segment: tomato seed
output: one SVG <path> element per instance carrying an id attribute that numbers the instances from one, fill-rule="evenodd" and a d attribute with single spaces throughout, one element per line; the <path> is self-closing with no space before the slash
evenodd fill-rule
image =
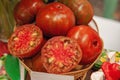
<path id="1" fill-rule="evenodd" d="M 16 41 L 20 39 L 18 37 L 14 37 L 13 40 Z"/>
<path id="2" fill-rule="evenodd" d="M 33 36 L 37 36 L 38 34 L 39 33 L 35 32 L 31 35 Z"/>
<path id="3" fill-rule="evenodd" d="M 64 67 L 64 66 L 60 61 L 59 66 L 60 68 Z"/>
<path id="4" fill-rule="evenodd" d="M 53 62 L 54 58 L 55 57 L 52 57 L 48 59 L 48 62 L 51 63 Z"/>
<path id="5" fill-rule="evenodd" d="M 30 41 L 30 45 L 32 48 L 35 44 L 33 41 Z"/>

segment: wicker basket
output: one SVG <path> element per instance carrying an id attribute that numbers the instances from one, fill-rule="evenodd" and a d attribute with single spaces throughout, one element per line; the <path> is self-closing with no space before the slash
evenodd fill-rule
<path id="1" fill-rule="evenodd" d="M 75 69 L 70 72 L 64 73 L 60 75 L 69 75 L 74 76 L 74 79 L 77 80 L 85 80 L 87 72 L 91 69 L 95 62 L 98 60 L 99 56 L 101 56 L 101 53 L 96 60 L 92 63 L 88 65 L 78 65 L 76 69 Z M 99 33 L 99 30 L 96 22 L 94 21 L 96 20 L 92 20 L 89 25 L 93 28 Z M 20 61 L 22 64 L 26 69 L 29 73 L 30 74 L 31 69 L 29 68 L 31 67 L 29 67 L 25 64 L 23 59 L 20 59 Z"/>

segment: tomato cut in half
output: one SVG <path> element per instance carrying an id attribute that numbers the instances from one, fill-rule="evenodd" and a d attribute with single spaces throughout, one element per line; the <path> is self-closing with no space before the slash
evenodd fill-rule
<path id="1" fill-rule="evenodd" d="M 33 24 L 28 24 L 24 25 L 17 27 L 9 39 L 8 44 L 8 48 L 11 54 L 15 56 L 23 58 L 28 57 L 30 57 L 39 51 L 40 49 L 43 38 L 42 31 L 41 32 L 40 28 Z"/>
<path id="2" fill-rule="evenodd" d="M 70 38 L 62 36 L 55 36 L 57 37 L 52 37 L 52 38 L 48 40 L 42 48 L 41 52 L 41 56 L 43 61 L 43 65 L 47 71 L 47 72 L 52 73 L 57 73 L 55 74 L 64 73 L 70 71 L 76 67 L 80 61 L 82 57 L 82 52 L 77 42 L 74 40 Z"/>

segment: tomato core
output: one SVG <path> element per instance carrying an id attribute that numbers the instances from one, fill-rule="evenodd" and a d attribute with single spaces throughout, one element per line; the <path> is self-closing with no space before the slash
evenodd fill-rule
<path id="1" fill-rule="evenodd" d="M 94 48 L 95 47 L 96 47 L 98 43 L 98 41 L 93 41 Z"/>
<path id="2" fill-rule="evenodd" d="M 57 61 L 60 61 L 66 63 L 68 62 L 66 61 L 72 57 L 73 54 L 74 56 L 73 51 L 72 53 L 69 49 L 71 48 L 68 49 L 68 46 L 67 48 L 65 47 L 69 44 L 68 43 L 64 44 L 61 42 L 59 44 L 55 45 L 55 49 L 50 50 L 54 53 L 53 54 Z M 58 47 L 58 45 L 59 45 L 59 46 Z"/>

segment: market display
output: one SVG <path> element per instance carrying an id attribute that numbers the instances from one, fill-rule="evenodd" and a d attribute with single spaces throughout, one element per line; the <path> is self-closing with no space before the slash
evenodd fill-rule
<path id="1" fill-rule="evenodd" d="M 70 3 L 68 4 L 73 4 L 71 6 L 76 3 L 77 6 L 79 3 L 79 6 L 74 8 L 77 8 L 74 10 L 78 10 L 78 8 L 82 8 L 77 13 L 71 9 L 71 7 L 66 4 L 60 3 L 61 1 L 56 2 L 52 2 L 45 5 L 42 5 L 39 9 L 35 7 L 35 10 L 33 11 L 31 6 L 23 5 L 24 4 L 28 2 L 24 1 L 26 0 L 18 2 L 23 6 L 20 6 L 18 4 L 14 7 L 17 8 L 18 5 L 20 7 L 16 10 L 15 8 L 14 13 L 15 12 L 18 12 L 19 10 L 25 14 L 27 18 L 23 17 L 24 20 L 21 19 L 21 21 L 28 21 L 25 19 L 30 18 L 31 18 L 31 16 L 35 16 L 36 19 L 32 22 L 25 23 L 20 26 L 17 26 L 17 27 L 11 36 L 8 42 L 8 47 L 11 54 L 19 58 L 31 57 L 37 53 L 41 54 L 41 58 L 43 58 L 43 62 L 42 63 L 45 68 L 47 72 L 54 73 L 65 73 L 72 70 L 76 67 L 81 64 L 83 65 L 87 65 L 92 63 L 95 61 L 102 51 L 103 47 L 103 43 L 102 40 L 99 35 L 92 27 L 88 26 L 88 24 L 92 19 L 93 15 L 90 15 L 90 19 L 87 21 L 86 19 L 85 22 L 79 22 L 81 21 L 88 18 L 86 15 L 87 14 L 81 14 L 84 9 L 85 12 L 84 7 L 85 6 L 85 10 L 87 8 L 91 10 L 90 12 L 93 13 L 93 8 L 85 5 L 85 2 L 88 6 L 89 5 L 91 4 L 86 0 L 85 1 L 81 0 L 80 1 L 74 0 L 74 4 Z M 46 40 L 45 46 L 44 44 L 42 48 L 38 47 L 41 45 L 42 39 L 42 35 Z M 36 15 L 31 14 L 29 17 L 27 13 L 24 13 L 25 10 L 30 12 L 29 13 L 29 14 L 32 12 L 36 13 Z M 38 29 L 33 29 L 37 26 L 41 29 L 41 33 L 39 33 Z M 22 10 L 20 9 L 25 9 L 21 7 L 24 6 L 28 8 L 24 10 Z M 70 40 L 75 39 L 76 43 L 73 41 Z M 84 18 L 80 18 L 80 16 L 84 16 Z M 59 35 L 60 36 L 63 36 L 61 40 L 60 38 Z M 58 39 L 51 39 L 58 37 L 59 37 Z M 35 26 L 31 25 L 29 24 L 32 24 L 37 25 Z M 64 66 L 69 66 L 68 69 Z M 19 15 L 17 18 L 19 19 Z M 18 20 L 16 19 L 16 21 L 20 21 Z M 24 29 L 22 29 L 23 27 L 24 25 Z M 79 49 L 78 46 L 75 45 L 79 45 Z M 82 6 L 80 6 L 81 3 Z M 89 14 L 88 12 L 87 16 Z M 62 66 L 62 69 L 61 67 L 59 66 Z M 33 5 L 35 4 L 30 4 Z M 63 42 L 62 40 L 63 38 Z M 50 50 L 49 48 L 50 46 Z M 58 50 L 57 48 L 58 46 Z M 66 55 L 66 59 L 65 57 Z"/>
<path id="2" fill-rule="evenodd" d="M 7 55 L 10 55 L 16 59 L 19 59 L 25 65 L 33 71 L 56 74 L 66 74 L 70 72 L 79 71 L 88 68 L 90 65 L 90 69 L 97 70 L 102 69 L 105 74 L 105 78 L 108 80 L 116 80 L 120 79 L 119 75 L 115 75 L 118 77 L 112 76 L 111 77 L 111 79 L 108 78 L 111 74 L 111 72 L 116 73 L 120 73 L 119 69 L 117 69 L 120 65 L 116 63 L 110 64 L 112 63 L 106 63 L 109 62 L 108 56 L 104 55 L 104 58 L 103 55 L 104 42 L 97 31 L 98 30 L 93 29 L 91 25 L 88 24 L 93 20 L 93 18 L 94 12 L 92 6 L 89 2 L 88 0 L 35 0 L 20 0 L 16 5 L 14 9 L 14 18 L 16 22 L 13 33 L 12 33 L 8 39 L 8 42 L 5 43 L 1 41 L 0 44 L 0 56 L 3 56 L 5 52 L 6 53 L 11 53 Z M 106 66 L 107 66 L 112 69 L 112 72 L 111 70 L 109 75 L 106 70 Z M 75 80 L 77 80 L 82 79 L 80 75 L 79 79 L 75 77 Z M 115 59 L 119 61 L 119 57 L 119 56 Z M 102 57 L 101 59 L 101 55 L 102 53 Z M 95 64 L 94 66 L 92 65 Z M 113 66 L 115 65 L 116 67 Z"/>

